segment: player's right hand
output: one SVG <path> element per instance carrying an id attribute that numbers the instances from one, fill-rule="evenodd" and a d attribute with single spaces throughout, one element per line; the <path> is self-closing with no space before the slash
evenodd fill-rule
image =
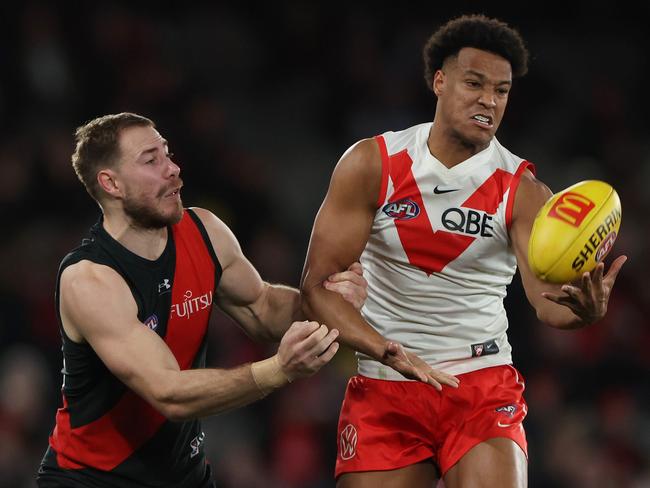
<path id="1" fill-rule="evenodd" d="M 393 368 L 407 378 L 427 383 L 433 386 L 438 390 L 442 390 L 442 384 L 457 388 L 459 383 L 458 378 L 434 369 L 416 355 L 410 352 L 405 351 L 402 345 L 396 342 L 388 341 L 385 346 L 384 354 L 382 358 L 383 363 Z"/>
<path id="2" fill-rule="evenodd" d="M 339 349 L 339 345 L 335 340 L 339 334 L 337 329 L 329 329 L 325 326 L 312 321 L 302 321 L 293 323 L 284 335 L 280 343 L 277 353 L 281 369 L 290 381 L 299 378 L 311 376 L 331 360 Z"/>
<path id="3" fill-rule="evenodd" d="M 561 295 L 550 292 L 543 292 L 542 296 L 553 302 L 567 307 L 586 324 L 591 324 L 600 320 L 604 317 L 607 311 L 610 295 L 620 269 L 627 260 L 627 256 L 623 255 L 617 257 L 612 263 L 608 272 L 604 276 L 604 263 L 600 262 L 592 272 L 585 272 L 577 283 L 567 283 L 560 288 L 566 295 Z"/>
<path id="4" fill-rule="evenodd" d="M 368 296 L 367 292 L 368 282 L 363 276 L 363 270 L 362 266 L 358 261 L 349 266 L 347 270 L 343 272 L 333 274 L 328 279 L 323 282 L 323 286 L 328 290 L 338 293 L 348 302 L 354 306 L 356 310 L 361 310 Z"/>

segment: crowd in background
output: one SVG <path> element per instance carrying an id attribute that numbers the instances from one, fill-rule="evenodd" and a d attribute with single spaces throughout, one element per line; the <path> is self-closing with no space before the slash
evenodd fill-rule
<path id="1" fill-rule="evenodd" d="M 422 79 L 421 47 L 431 32 L 451 16 L 477 9 L 435 5 L 382 7 L 350 3 L 296 1 L 262 2 L 255 7 L 177 3 L 173 6 L 98 2 L 31 2 L 1 7 L 0 80 L 0 216 L 6 229 L 0 238 L 0 488 L 30 488 L 60 402 L 61 350 L 53 297 L 57 267 L 62 257 L 80 242 L 100 213 L 70 168 L 74 128 L 105 113 L 131 111 L 153 118 L 182 169 L 184 204 L 212 209 L 235 231 L 245 252 L 266 280 L 297 286 L 312 223 L 337 158 L 356 140 L 389 131 L 432 120 L 436 101 Z M 630 259 L 621 271 L 605 321 L 575 332 L 554 331 L 538 322 L 516 277 L 507 299 L 515 364 L 527 380 L 530 487 L 535 488 L 650 487 L 650 287 L 647 282 L 650 238 L 650 141 L 647 122 L 648 39 L 642 19 L 650 13 L 646 5 L 624 17 L 596 2 L 577 2 L 556 19 L 532 10 L 527 15 L 483 4 L 482 13 L 500 17 L 519 28 L 533 54 L 529 74 L 515 83 L 498 139 L 513 152 L 537 164 L 537 175 L 555 191 L 583 179 L 603 179 L 618 189 L 623 206 L 622 231 L 612 254 L 626 253 Z M 337 415 L 347 378 L 355 372 L 355 357 L 344 349 L 314 378 L 297 382 L 252 406 L 205 420 L 206 448 L 220 486 L 238 488 L 316 488 L 333 486 Z M 255 344 L 227 317 L 217 310 L 211 318 L 209 364 L 226 367 L 266 357 L 274 347 Z"/>

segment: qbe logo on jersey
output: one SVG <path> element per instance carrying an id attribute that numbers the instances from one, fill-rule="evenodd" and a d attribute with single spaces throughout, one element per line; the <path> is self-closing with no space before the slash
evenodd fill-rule
<path id="1" fill-rule="evenodd" d="M 354 457 L 356 453 L 356 448 L 358 437 L 356 428 L 352 424 L 348 424 L 342 431 L 340 437 L 340 455 L 342 460 L 346 460 L 350 459 Z"/>

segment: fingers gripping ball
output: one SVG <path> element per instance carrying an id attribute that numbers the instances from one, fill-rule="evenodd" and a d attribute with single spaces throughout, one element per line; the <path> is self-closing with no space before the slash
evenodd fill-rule
<path id="1" fill-rule="evenodd" d="M 529 266 L 536 276 L 545 281 L 555 283 L 565 283 L 573 281 L 587 271 L 591 271 L 609 253 L 619 233 L 622 213 L 620 200 L 615 190 L 607 183 L 595 180 L 586 180 L 578 183 L 552 196 L 539 211 L 534 221 L 529 242 L 528 253 Z"/>

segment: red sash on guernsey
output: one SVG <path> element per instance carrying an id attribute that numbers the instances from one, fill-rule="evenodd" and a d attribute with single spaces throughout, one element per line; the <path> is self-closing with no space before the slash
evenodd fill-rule
<path id="1" fill-rule="evenodd" d="M 382 160 L 382 175 L 377 207 L 381 207 L 385 200 L 389 177 L 393 184 L 393 192 L 390 198 L 394 203 L 406 198 L 411 198 L 418 205 L 420 212 L 416 218 L 405 220 L 395 220 L 395 225 L 404 250 L 411 264 L 418 267 L 428 275 L 434 272 L 441 272 L 448 264 L 459 256 L 475 241 L 476 237 L 440 230 L 434 231 L 418 186 L 412 171 L 413 160 L 406 149 L 392 155 L 388 154 L 386 143 L 383 136 L 376 136 Z M 503 200 L 506 191 L 510 190 L 511 195 L 515 195 L 522 173 L 527 169 L 536 172 L 533 164 L 523 160 L 514 175 L 498 167 L 491 176 L 487 178 L 461 206 L 467 208 L 483 211 L 493 215 Z M 509 229 L 511 222 L 514 197 L 508 200 L 506 210 L 506 224 Z"/>
<path id="2" fill-rule="evenodd" d="M 59 409 L 56 416 L 56 426 L 49 440 L 52 447 L 57 453 L 57 461 L 60 467 L 68 469 L 78 469 L 90 467 L 106 471 L 112 470 L 153 437 L 167 419 L 132 390 L 127 389 L 115 406 L 99 419 L 77 428 L 71 428 L 67 399 L 63 397 L 63 408 Z M 213 292 L 215 284 L 215 266 L 201 233 L 189 213 L 185 211 L 182 220 L 172 228 L 176 257 L 172 291 L 171 308 L 164 340 L 176 358 L 181 370 L 190 368 L 205 336 L 212 305 Z"/>

